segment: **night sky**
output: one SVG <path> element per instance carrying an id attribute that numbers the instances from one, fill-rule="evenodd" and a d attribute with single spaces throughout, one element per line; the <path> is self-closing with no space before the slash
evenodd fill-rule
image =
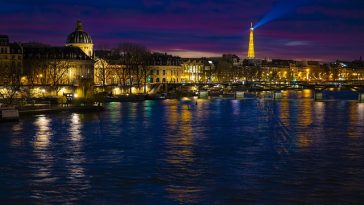
<path id="1" fill-rule="evenodd" d="M 358 59 L 364 52 L 364 0 L 282 0 L 244 0 L 118 0 L 0 0 L 0 34 L 10 35 L 11 41 L 26 42 L 41 42 L 54 45 L 63 45 L 68 34 L 74 30 L 76 20 L 80 19 L 84 24 L 85 31 L 90 33 L 97 48 L 112 47 L 121 42 L 134 42 L 143 44 L 154 51 L 166 52 L 186 57 L 217 56 L 223 53 L 232 53 L 246 57 L 250 22 L 258 22 L 270 12 L 279 13 L 279 17 L 261 26 L 255 30 L 256 53 L 258 58 L 309 59 L 328 61 L 339 59 L 348 60 Z"/>

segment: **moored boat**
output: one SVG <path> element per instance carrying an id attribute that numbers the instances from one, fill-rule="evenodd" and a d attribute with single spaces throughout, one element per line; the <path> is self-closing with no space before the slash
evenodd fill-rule
<path id="1" fill-rule="evenodd" d="M 17 109 L 14 107 L 0 107 L 0 122 L 17 121 L 19 120 L 19 113 L 18 109 Z"/>

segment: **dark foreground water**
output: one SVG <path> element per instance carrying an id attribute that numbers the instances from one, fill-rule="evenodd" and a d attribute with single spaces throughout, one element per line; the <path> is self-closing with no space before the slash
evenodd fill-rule
<path id="1" fill-rule="evenodd" d="M 240 101 L 227 99 L 199 100 L 196 106 L 194 101 L 184 100 L 147 101 L 138 103 L 112 103 L 107 105 L 107 111 L 99 114 L 69 114 L 29 116 L 18 123 L 0 124 L 0 204 L 72 204 L 76 203 L 89 204 L 360 204 L 364 203 L 364 104 L 348 101 L 315 102 L 306 98 L 310 93 L 292 93 L 289 98 L 278 102 L 254 99 Z"/>

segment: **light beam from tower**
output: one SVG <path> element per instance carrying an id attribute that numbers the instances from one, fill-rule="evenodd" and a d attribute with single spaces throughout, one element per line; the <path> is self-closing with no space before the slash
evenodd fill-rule
<path id="1" fill-rule="evenodd" d="M 253 23 L 251 23 L 250 34 L 249 45 L 248 54 L 247 58 L 248 56 L 248 59 L 254 59 L 255 57 L 254 41 L 254 32 Z"/>

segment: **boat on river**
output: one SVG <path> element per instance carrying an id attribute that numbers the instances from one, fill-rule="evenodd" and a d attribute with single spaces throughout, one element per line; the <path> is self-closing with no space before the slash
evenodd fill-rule
<path id="1" fill-rule="evenodd" d="M 18 109 L 17 109 L 14 107 L 0 107 L 0 122 L 17 121 L 19 120 L 19 113 Z"/>

